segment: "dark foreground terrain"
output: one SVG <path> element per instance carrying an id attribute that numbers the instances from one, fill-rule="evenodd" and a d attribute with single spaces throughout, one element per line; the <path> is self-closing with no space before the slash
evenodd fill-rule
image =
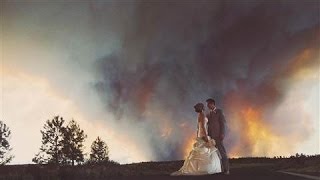
<path id="1" fill-rule="evenodd" d="M 172 179 L 173 180 L 187 179 L 212 180 L 229 180 L 234 179 L 238 180 L 242 179 L 273 180 L 291 180 L 308 179 L 308 178 L 284 173 L 281 171 L 303 174 L 311 178 L 315 179 L 320 176 L 320 156 L 313 156 L 315 157 L 291 158 L 251 158 L 231 159 L 231 175 L 225 175 L 221 174 L 198 176 L 178 176 L 174 177 L 170 176 L 170 173 L 179 169 L 182 165 L 184 161 L 152 162 L 146 162 L 121 165 L 113 163 L 107 163 L 91 165 L 65 166 L 39 165 L 30 164 L 28 165 L 14 165 L 0 166 L 0 180 L 6 179 L 10 180 L 21 179 L 32 180 L 43 179 L 48 180 L 73 179 L 77 180 L 86 179 L 119 179 L 128 180 L 134 179 L 139 180 L 143 179 L 160 180 Z"/>

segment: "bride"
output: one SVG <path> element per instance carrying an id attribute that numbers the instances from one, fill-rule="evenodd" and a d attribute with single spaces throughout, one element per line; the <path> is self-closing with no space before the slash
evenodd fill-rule
<path id="1" fill-rule="evenodd" d="M 198 114 L 198 122 L 197 137 L 194 144 L 193 143 L 193 148 L 184 162 L 183 166 L 179 170 L 170 174 L 173 176 L 182 175 L 201 175 L 218 173 L 222 172 L 221 168 L 220 155 L 218 150 L 215 146 L 215 141 L 208 136 L 207 129 L 207 124 L 208 120 L 204 113 L 204 104 L 199 103 L 194 106 L 195 110 Z"/>

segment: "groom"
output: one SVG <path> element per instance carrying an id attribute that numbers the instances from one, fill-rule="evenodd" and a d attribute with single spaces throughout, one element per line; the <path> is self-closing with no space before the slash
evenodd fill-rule
<path id="1" fill-rule="evenodd" d="M 207 108 L 208 107 L 210 111 L 207 115 L 208 121 L 208 134 L 211 138 L 215 140 L 216 144 L 216 146 L 218 149 L 221 155 L 222 159 L 222 167 L 224 174 L 229 175 L 229 163 L 227 155 L 225 148 L 223 144 L 223 140 L 225 136 L 225 129 L 226 123 L 224 115 L 221 109 L 217 109 L 215 105 L 215 100 L 210 98 L 206 100 L 207 104 Z"/>

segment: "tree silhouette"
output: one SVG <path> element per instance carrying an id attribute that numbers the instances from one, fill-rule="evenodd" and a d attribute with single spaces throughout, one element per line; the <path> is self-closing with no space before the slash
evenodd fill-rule
<path id="1" fill-rule="evenodd" d="M 6 124 L 1 121 L 0 122 L 0 165 L 4 165 L 9 162 L 15 157 L 9 154 L 9 152 L 13 149 L 10 146 L 9 139 L 11 135 L 11 132 L 9 128 Z"/>
<path id="2" fill-rule="evenodd" d="M 47 120 L 45 124 L 44 125 L 43 130 L 40 131 L 42 135 L 42 144 L 40 148 L 40 152 L 31 160 L 34 162 L 40 164 L 48 164 L 46 163 L 58 164 L 63 163 L 64 159 L 62 151 L 63 146 L 62 142 L 63 138 L 63 132 L 65 128 L 63 125 L 65 121 L 62 117 L 56 116 L 51 120 Z"/>
<path id="3" fill-rule="evenodd" d="M 83 130 L 81 130 L 78 124 L 73 120 L 69 122 L 68 126 L 64 129 L 63 133 L 64 137 L 62 141 L 63 146 L 62 151 L 66 159 L 65 158 L 67 164 L 71 163 L 74 167 L 74 163 L 77 162 L 78 164 L 84 161 L 83 147 L 83 143 L 87 135 L 85 135 Z"/>
<path id="4" fill-rule="evenodd" d="M 109 159 L 109 150 L 107 145 L 104 141 L 99 138 L 101 137 L 97 137 L 97 139 L 92 143 L 91 148 L 90 160 L 88 160 L 92 163 L 98 163 L 102 162 L 110 160 Z"/>

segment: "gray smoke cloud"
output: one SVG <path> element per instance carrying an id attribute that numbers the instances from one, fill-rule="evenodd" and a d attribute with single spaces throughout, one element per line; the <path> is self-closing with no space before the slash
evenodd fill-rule
<path id="1" fill-rule="evenodd" d="M 230 109 L 225 101 L 231 93 L 239 93 L 254 106 L 258 106 L 266 109 L 266 111 L 275 107 L 281 102 L 289 86 L 279 90 L 274 83 L 277 79 L 273 76 L 285 70 L 295 57 L 305 49 L 312 48 L 319 50 L 319 7 L 315 1 L 308 1 L 303 3 L 296 1 L 284 2 L 235 2 L 223 1 L 207 2 L 203 1 L 199 3 L 160 3 L 136 2 L 135 11 L 129 22 L 134 25 L 126 28 L 121 37 L 123 42 L 120 51 L 100 59 L 97 63 L 98 68 L 103 75 L 105 80 L 98 83 L 97 89 L 105 99 L 108 108 L 113 109 L 119 119 L 124 121 L 131 120 L 137 123 L 150 123 L 150 127 L 154 129 L 156 124 L 161 124 L 163 119 L 154 118 L 147 122 L 143 113 L 156 106 L 171 117 L 171 121 L 182 123 L 187 119 L 189 123 L 194 124 L 195 116 L 192 110 L 192 105 L 199 101 L 204 102 L 207 97 L 214 97 L 220 105 L 230 114 L 236 109 Z M 157 127 L 152 135 L 151 145 L 156 153 L 156 160 L 171 159 L 182 157 L 175 152 L 181 152 L 184 147 L 179 144 L 179 139 L 188 138 L 183 132 L 167 141 L 158 136 Z M 235 133 L 230 132 L 231 137 L 227 143 L 230 150 L 233 145 L 233 136 L 239 136 Z M 160 145 L 170 147 L 169 152 L 158 151 Z M 310 64 L 319 65 L 319 61 L 313 60 Z M 174 126 L 174 131 L 181 131 L 178 126 Z M 251 155 L 250 146 L 245 154 Z M 237 121 L 237 119 L 230 119 L 230 121 Z M 175 147 L 169 146 L 176 143 Z"/>

